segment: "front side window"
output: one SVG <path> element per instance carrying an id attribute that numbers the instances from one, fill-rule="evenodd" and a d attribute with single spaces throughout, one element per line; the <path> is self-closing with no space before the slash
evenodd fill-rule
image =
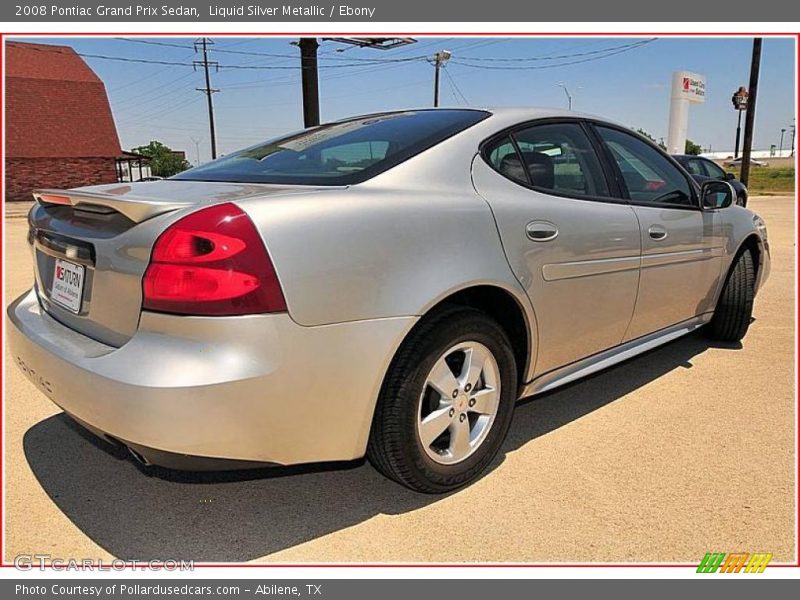
<path id="1" fill-rule="evenodd" d="M 253 146 L 176 175 L 173 179 L 211 181 L 308 185 L 348 185 L 364 181 L 437 144 L 488 117 L 489 113 L 477 110 L 456 109 L 408 111 L 372 115 L 324 125 Z"/>
<path id="2" fill-rule="evenodd" d="M 486 149 L 485 154 L 491 165 L 503 175 L 518 182 L 525 183 L 543 191 L 549 191 L 569 196 L 604 197 L 609 195 L 609 189 L 598 159 L 590 141 L 578 123 L 550 123 L 532 126 L 512 133 L 516 148 L 509 137 L 502 138 Z"/>
<path id="3" fill-rule="evenodd" d="M 650 203 L 659 203 L 690 206 L 695 204 L 689 182 L 675 165 L 661 153 L 650 145 L 636 137 L 618 130 L 601 126 L 595 126 L 620 171 L 631 200 Z"/>

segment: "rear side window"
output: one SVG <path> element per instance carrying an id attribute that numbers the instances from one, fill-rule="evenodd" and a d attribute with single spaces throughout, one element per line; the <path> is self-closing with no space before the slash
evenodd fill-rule
<path id="1" fill-rule="evenodd" d="M 659 203 L 692 206 L 694 202 L 689 182 L 677 167 L 661 153 L 647 143 L 632 135 L 615 129 L 599 126 L 595 127 L 620 170 L 631 200 L 652 203 Z"/>
<path id="2" fill-rule="evenodd" d="M 589 197 L 605 197 L 609 195 L 609 189 L 593 147 L 580 125 L 575 123 L 550 123 L 525 128 L 513 133 L 513 143 L 510 137 L 504 137 L 487 147 L 484 153 L 487 160 L 496 170 L 510 179 L 533 186 L 538 189 L 568 196 Z"/>
<path id="3" fill-rule="evenodd" d="M 499 172 L 505 176 L 519 183 L 529 184 L 529 180 L 522 162 L 510 137 L 506 136 L 492 143 L 486 150 L 485 155 L 490 164 Z"/>
<path id="4" fill-rule="evenodd" d="M 524 162 L 527 166 L 533 186 L 569 195 L 596 196 L 609 196 L 609 191 L 600 164 L 591 143 L 580 125 L 575 123 L 560 123 L 539 125 L 525 129 L 514 134 Z"/>
<path id="5" fill-rule="evenodd" d="M 173 179 L 207 181 L 219 181 L 307 185 L 347 185 L 362 182 L 439 143 L 488 117 L 489 113 L 483 111 L 462 109 L 458 110 L 429 110 L 398 112 L 372 115 L 324 125 L 270 141 L 262 143 L 176 175 Z"/>
<path id="6" fill-rule="evenodd" d="M 687 170 L 690 174 L 695 175 L 701 175 L 705 176 L 705 173 L 703 169 L 700 161 L 695 159 L 690 159 L 684 163 Z"/>
<path id="7" fill-rule="evenodd" d="M 710 161 L 704 160 L 703 159 L 702 163 L 705 167 L 707 174 L 711 177 L 720 179 L 724 179 L 726 174 L 724 170 L 716 164 Z"/>

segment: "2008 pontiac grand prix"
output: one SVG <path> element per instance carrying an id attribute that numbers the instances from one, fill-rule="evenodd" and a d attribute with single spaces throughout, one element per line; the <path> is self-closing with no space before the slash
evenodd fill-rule
<path id="1" fill-rule="evenodd" d="M 716 340 L 739 340 L 748 330 L 755 295 L 770 271 L 769 247 L 765 223 L 751 211 L 732 203 L 733 191 L 724 180 L 697 184 L 681 166 L 649 141 L 619 125 L 576 113 L 531 109 L 473 110 L 434 109 L 380 113 L 334 122 L 245 149 L 160 182 L 105 185 L 68 190 L 38 190 L 29 218 L 35 286 L 9 307 L 11 348 L 17 364 L 51 400 L 93 432 L 130 448 L 141 461 L 174 468 L 224 468 L 368 458 L 379 471 L 416 491 L 445 492 L 475 479 L 496 455 L 508 430 L 517 399 L 545 391 L 607 367 L 701 327 Z"/>

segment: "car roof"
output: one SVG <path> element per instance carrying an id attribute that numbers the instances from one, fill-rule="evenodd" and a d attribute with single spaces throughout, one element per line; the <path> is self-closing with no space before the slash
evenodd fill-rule
<path id="1" fill-rule="evenodd" d="M 629 126 L 599 115 L 551 107 L 515 106 L 483 106 L 471 108 L 451 106 L 427 110 L 476 110 L 490 113 L 490 117 L 484 123 L 488 126 L 501 129 L 530 121 L 553 118 L 572 118 L 592 120 L 623 128 L 627 130 L 634 131 Z"/>
<path id="2" fill-rule="evenodd" d="M 630 127 L 605 117 L 597 115 L 575 111 L 551 107 L 532 107 L 528 106 L 504 107 L 485 106 L 480 109 L 490 112 L 495 119 L 513 122 L 521 122 L 532 120 L 551 118 L 574 118 L 594 120 L 611 124 L 630 129 Z"/>
<path id="3" fill-rule="evenodd" d="M 627 126 L 616 122 L 610 119 L 601 116 L 569 110 L 550 107 L 510 106 L 497 107 L 493 106 L 477 106 L 473 107 L 455 106 L 443 106 L 439 107 L 410 107 L 360 115 L 354 115 L 341 120 L 346 121 L 373 116 L 384 115 L 407 112 L 436 111 L 472 111 L 488 113 L 494 122 L 501 121 L 509 125 L 522 122 L 550 118 L 575 118 L 595 120 L 631 129 Z"/>
<path id="4" fill-rule="evenodd" d="M 509 116 L 514 118 L 527 119 L 537 119 L 555 117 L 565 117 L 598 119 L 607 121 L 607 119 L 593 115 L 574 111 L 550 107 L 527 107 L 523 106 L 509 107 L 505 107 L 485 106 L 480 109 L 498 116 Z"/>

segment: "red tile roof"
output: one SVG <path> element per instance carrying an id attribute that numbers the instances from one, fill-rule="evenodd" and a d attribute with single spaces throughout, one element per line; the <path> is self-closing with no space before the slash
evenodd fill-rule
<path id="1" fill-rule="evenodd" d="M 63 46 L 10 42 L 6 46 L 6 155 L 10 158 L 25 158 L 116 157 L 122 151 L 103 82 L 71 47 Z"/>

